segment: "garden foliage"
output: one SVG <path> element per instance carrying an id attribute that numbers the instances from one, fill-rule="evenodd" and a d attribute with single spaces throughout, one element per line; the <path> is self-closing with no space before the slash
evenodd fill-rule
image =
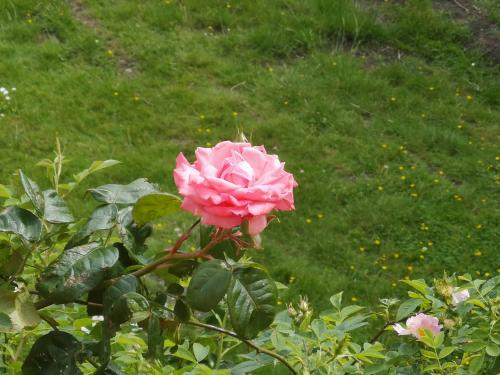
<path id="1" fill-rule="evenodd" d="M 89 175 L 116 164 L 115 160 L 97 161 L 68 181 L 62 181 L 63 155 L 59 146 L 55 159 L 41 161 L 40 165 L 46 169 L 50 186 L 44 189 L 19 169 L 10 185 L 0 185 L 3 209 L 0 213 L 0 324 L 3 373 L 13 374 L 245 374 L 250 373 L 343 374 L 347 373 L 370 374 L 492 374 L 500 371 L 499 276 L 488 280 L 474 280 L 468 275 L 445 275 L 439 280 L 402 280 L 409 288 L 407 300 L 381 299 L 380 306 L 370 310 L 362 306 L 344 304 L 341 292 L 331 296 L 331 309 L 316 314 L 305 298 L 284 308 L 278 304 L 280 290 L 286 287 L 272 280 L 264 266 L 253 261 L 251 252 L 260 247 L 260 236 L 253 230 L 247 210 L 237 226 L 203 225 L 205 211 L 192 210 L 203 219 L 194 218 L 191 226 L 185 228 L 175 243 L 161 251 L 148 248 L 148 241 L 154 234 L 152 223 L 164 217 L 174 221 L 183 201 L 179 196 L 160 191 L 159 187 L 145 179 L 137 179 L 125 185 L 109 184 L 89 189 L 85 199 L 94 199 L 98 205 L 91 214 L 83 217 L 70 209 L 67 198 Z M 263 163 L 251 173 L 237 152 L 227 154 L 220 168 L 227 172 L 227 181 L 248 187 L 256 172 L 266 176 L 270 187 L 284 175 L 279 163 L 272 166 L 273 179 L 266 175 L 270 164 Z M 274 219 L 266 209 L 280 209 L 279 199 L 260 189 L 259 200 L 273 198 L 271 206 L 254 211 L 265 218 L 264 227 Z M 293 207 L 292 178 L 279 188 L 286 192 L 287 208 Z M 183 159 L 181 167 L 206 170 Z M 184 203 L 188 194 L 188 180 L 182 180 Z M 203 195 L 198 186 L 195 197 L 199 206 Z M 239 199 L 235 206 L 245 200 L 239 195 Z"/>

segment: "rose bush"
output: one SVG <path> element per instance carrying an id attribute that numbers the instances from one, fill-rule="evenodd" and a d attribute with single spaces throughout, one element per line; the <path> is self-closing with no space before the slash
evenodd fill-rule
<path id="1" fill-rule="evenodd" d="M 394 298 L 380 300 L 380 306 L 372 309 L 354 305 L 343 306 L 341 292 L 330 297 L 331 309 L 316 314 L 305 298 L 279 312 L 278 294 L 285 286 L 272 280 L 265 268 L 250 258 L 253 245 L 252 237 L 265 229 L 271 212 L 294 209 L 293 190 L 297 183 L 277 157 L 247 143 L 222 142 L 213 148 L 197 148 L 195 164 L 191 164 L 180 154 L 173 176 L 183 198 L 164 192 L 143 178 L 125 185 L 109 184 L 87 190 L 98 205 L 89 216 L 78 219 L 66 203 L 69 194 L 90 175 L 118 163 L 114 160 L 99 161 L 64 182 L 62 173 L 64 157 L 59 146 L 54 160 L 44 159 L 38 164 L 48 170 L 49 186 L 44 189 L 19 169 L 10 185 L 1 185 L 0 240 L 0 371 L 10 374 L 203 374 L 362 374 L 494 374 L 500 371 L 499 276 L 488 280 L 472 280 L 471 275 L 445 276 L 429 284 L 422 280 L 401 280 L 411 288 L 404 302 Z M 181 207 L 200 217 L 193 224 L 177 223 L 186 229 L 166 249 L 151 245 L 153 222 L 168 216 L 171 223 Z"/>

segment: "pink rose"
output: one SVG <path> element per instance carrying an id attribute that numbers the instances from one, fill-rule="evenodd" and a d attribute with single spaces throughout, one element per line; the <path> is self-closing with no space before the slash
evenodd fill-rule
<path id="1" fill-rule="evenodd" d="M 258 235 L 267 225 L 267 215 L 273 210 L 294 210 L 293 188 L 297 186 L 292 174 L 284 171 L 284 163 L 281 163 L 276 155 L 269 155 L 263 146 L 253 146 L 248 143 L 235 143 L 227 141 L 218 144 L 212 148 L 196 148 L 196 161 L 191 165 L 181 152 L 178 156 L 174 173 L 174 179 L 180 193 L 184 198 L 182 205 L 183 209 L 201 217 L 202 223 L 224 228 L 230 228 L 241 225 L 244 221 L 248 221 L 248 232 L 252 235 Z"/>
<path id="2" fill-rule="evenodd" d="M 406 324 L 406 329 L 399 324 L 395 324 L 393 327 L 396 332 L 400 335 L 413 335 L 418 339 L 424 335 L 424 329 L 428 329 L 434 334 L 438 334 L 443 326 L 439 324 L 439 320 L 432 316 L 421 313 L 407 319 Z"/>
<path id="3" fill-rule="evenodd" d="M 455 306 L 464 301 L 470 298 L 470 295 L 468 290 L 467 289 L 461 290 L 458 288 L 454 288 L 454 292 L 452 294 L 452 302 Z"/>

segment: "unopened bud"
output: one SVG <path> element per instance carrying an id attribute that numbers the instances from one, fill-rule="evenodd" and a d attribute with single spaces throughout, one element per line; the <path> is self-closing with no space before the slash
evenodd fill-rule
<path id="1" fill-rule="evenodd" d="M 308 302 L 307 297 L 303 296 L 300 296 L 299 304 L 298 306 L 301 311 L 305 313 L 308 313 L 310 310 L 310 306 Z"/>
<path id="2" fill-rule="evenodd" d="M 443 323 L 444 323 L 444 327 L 448 329 L 452 329 L 456 324 L 456 322 L 454 320 L 450 319 L 445 319 Z"/>
<path id="3" fill-rule="evenodd" d="M 236 137 L 235 141 L 238 142 L 249 143 L 249 142 L 244 133 L 242 129 L 238 129 L 237 137 Z"/>
<path id="4" fill-rule="evenodd" d="M 436 279 L 438 280 L 435 280 L 436 291 L 442 296 L 446 298 L 451 298 L 451 297 L 453 293 L 453 287 L 446 282 L 447 281 L 440 279 Z"/>
<path id="5" fill-rule="evenodd" d="M 292 318 L 295 318 L 296 317 L 298 313 L 297 312 L 293 306 L 292 304 L 289 304 L 287 308 L 288 315 Z"/>

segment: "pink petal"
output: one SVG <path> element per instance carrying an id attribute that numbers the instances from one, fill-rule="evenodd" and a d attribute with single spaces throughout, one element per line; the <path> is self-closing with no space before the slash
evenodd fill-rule
<path id="1" fill-rule="evenodd" d="M 262 232 L 266 227 L 267 225 L 267 219 L 265 215 L 261 215 L 259 216 L 255 216 L 249 219 L 248 220 L 248 231 L 251 236 L 255 236 Z"/>
<path id="2" fill-rule="evenodd" d="M 394 330 L 400 335 L 409 335 L 412 333 L 407 329 L 403 328 L 400 324 L 396 324 L 394 325 L 393 326 Z"/>

